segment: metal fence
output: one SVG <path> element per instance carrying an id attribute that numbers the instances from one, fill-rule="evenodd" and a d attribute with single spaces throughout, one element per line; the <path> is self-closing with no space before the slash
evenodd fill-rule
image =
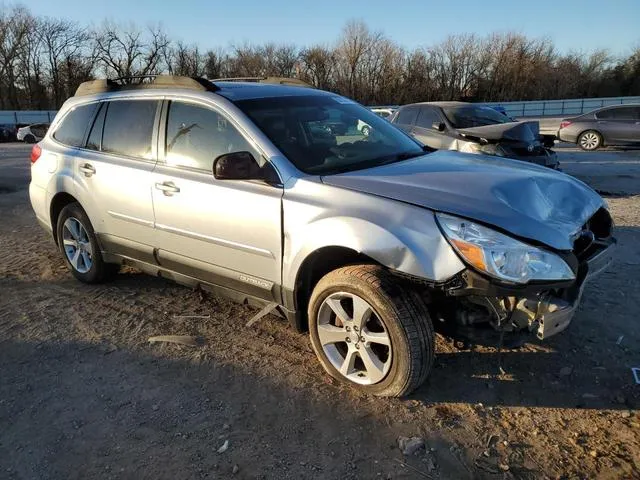
<path id="1" fill-rule="evenodd" d="M 579 115 L 601 107 L 614 105 L 627 104 L 640 104 L 640 96 L 589 98 L 580 99 L 537 101 L 509 102 L 493 102 L 485 103 L 485 105 L 496 106 L 502 106 L 508 115 L 514 117 L 531 117 L 562 116 Z"/>
<path id="2" fill-rule="evenodd" d="M 19 124 L 47 123 L 51 123 L 57 112 L 55 111 L 16 111 L 0 110 L 0 124 L 18 125 Z"/>

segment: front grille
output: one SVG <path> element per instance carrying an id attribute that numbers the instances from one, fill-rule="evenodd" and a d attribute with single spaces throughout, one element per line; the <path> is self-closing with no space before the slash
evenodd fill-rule
<path id="1" fill-rule="evenodd" d="M 545 148 L 542 146 L 535 146 L 531 152 L 525 147 L 510 147 L 509 149 L 518 156 L 526 157 L 531 156 L 546 156 L 547 154 Z"/>

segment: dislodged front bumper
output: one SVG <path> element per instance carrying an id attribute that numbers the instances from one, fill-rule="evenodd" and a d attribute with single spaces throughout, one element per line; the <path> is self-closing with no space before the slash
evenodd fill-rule
<path id="1" fill-rule="evenodd" d="M 586 283 L 604 271 L 612 262 L 616 243 L 612 243 L 611 245 L 591 258 L 586 261 L 587 272 L 578 289 L 577 296 L 572 299 L 564 299 L 551 296 L 551 295 L 544 297 L 536 302 L 536 311 L 530 311 L 528 302 L 522 302 L 522 307 L 518 306 L 518 310 L 532 318 L 531 325 L 535 327 L 537 323 L 536 333 L 537 337 L 542 340 L 561 332 L 567 328 L 573 318 L 574 314 L 580 303 Z"/>
<path id="2" fill-rule="evenodd" d="M 586 283 L 601 273 L 611 264 L 616 246 L 615 240 L 610 238 L 606 243 L 602 243 L 596 252 L 579 263 L 576 280 L 558 285 L 530 284 L 523 286 L 499 285 L 494 281 L 469 270 L 462 274 L 462 285 L 458 284 L 448 291 L 450 296 L 465 297 L 473 304 L 483 306 L 493 315 L 491 322 L 495 328 L 502 331 L 515 332 L 529 331 L 542 340 L 550 337 L 566 329 L 570 323 L 580 303 Z"/>

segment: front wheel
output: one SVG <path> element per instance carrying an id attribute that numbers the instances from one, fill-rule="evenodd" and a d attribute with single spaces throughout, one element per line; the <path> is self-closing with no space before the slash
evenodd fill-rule
<path id="1" fill-rule="evenodd" d="M 24 139 L 24 142 L 29 144 L 33 144 L 36 143 L 36 139 L 34 135 L 30 134 L 27 134 Z"/>
<path id="2" fill-rule="evenodd" d="M 408 394 L 422 384 L 430 372 L 433 363 L 435 346 L 433 327 L 424 302 L 413 289 L 399 284 L 399 280 L 381 267 L 370 265 L 356 265 L 338 269 L 328 274 L 319 281 L 312 293 L 308 311 L 310 335 L 313 348 L 324 369 L 333 377 L 342 382 L 353 385 L 365 392 L 380 396 L 400 397 Z"/>
<path id="3" fill-rule="evenodd" d="M 578 144 L 581 149 L 588 151 L 593 151 L 597 149 L 602 146 L 602 137 L 600 133 L 591 129 L 580 134 L 578 140 Z"/>
<path id="4" fill-rule="evenodd" d="M 75 278 L 85 283 L 99 283 L 107 279 L 118 270 L 118 265 L 108 264 L 103 261 L 98 242 L 89 218 L 79 203 L 70 203 L 63 208 L 58 218 L 57 225 L 57 236 L 58 244 L 66 264 L 71 271 Z"/>
<path id="5" fill-rule="evenodd" d="M 366 125 L 364 125 L 361 130 L 362 135 L 365 136 L 369 136 L 370 134 L 370 127 Z"/>

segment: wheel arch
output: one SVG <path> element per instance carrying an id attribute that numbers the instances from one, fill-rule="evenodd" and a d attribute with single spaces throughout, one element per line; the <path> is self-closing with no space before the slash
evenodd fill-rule
<path id="1" fill-rule="evenodd" d="M 302 333 L 308 330 L 307 310 L 309 298 L 313 290 L 322 277 L 334 270 L 345 266 L 357 264 L 368 264 L 381 265 L 378 261 L 367 255 L 348 247 L 340 246 L 324 246 L 313 251 L 304 259 L 296 274 L 295 286 L 292 294 L 295 312 L 295 328 Z"/>
<path id="2" fill-rule="evenodd" d="M 61 212 L 64 207 L 71 203 L 79 203 L 77 199 L 72 195 L 68 193 L 63 191 L 55 194 L 51 201 L 50 208 L 50 217 L 52 228 L 54 241 L 58 246 L 57 229 L 57 224 L 58 218 Z"/>

